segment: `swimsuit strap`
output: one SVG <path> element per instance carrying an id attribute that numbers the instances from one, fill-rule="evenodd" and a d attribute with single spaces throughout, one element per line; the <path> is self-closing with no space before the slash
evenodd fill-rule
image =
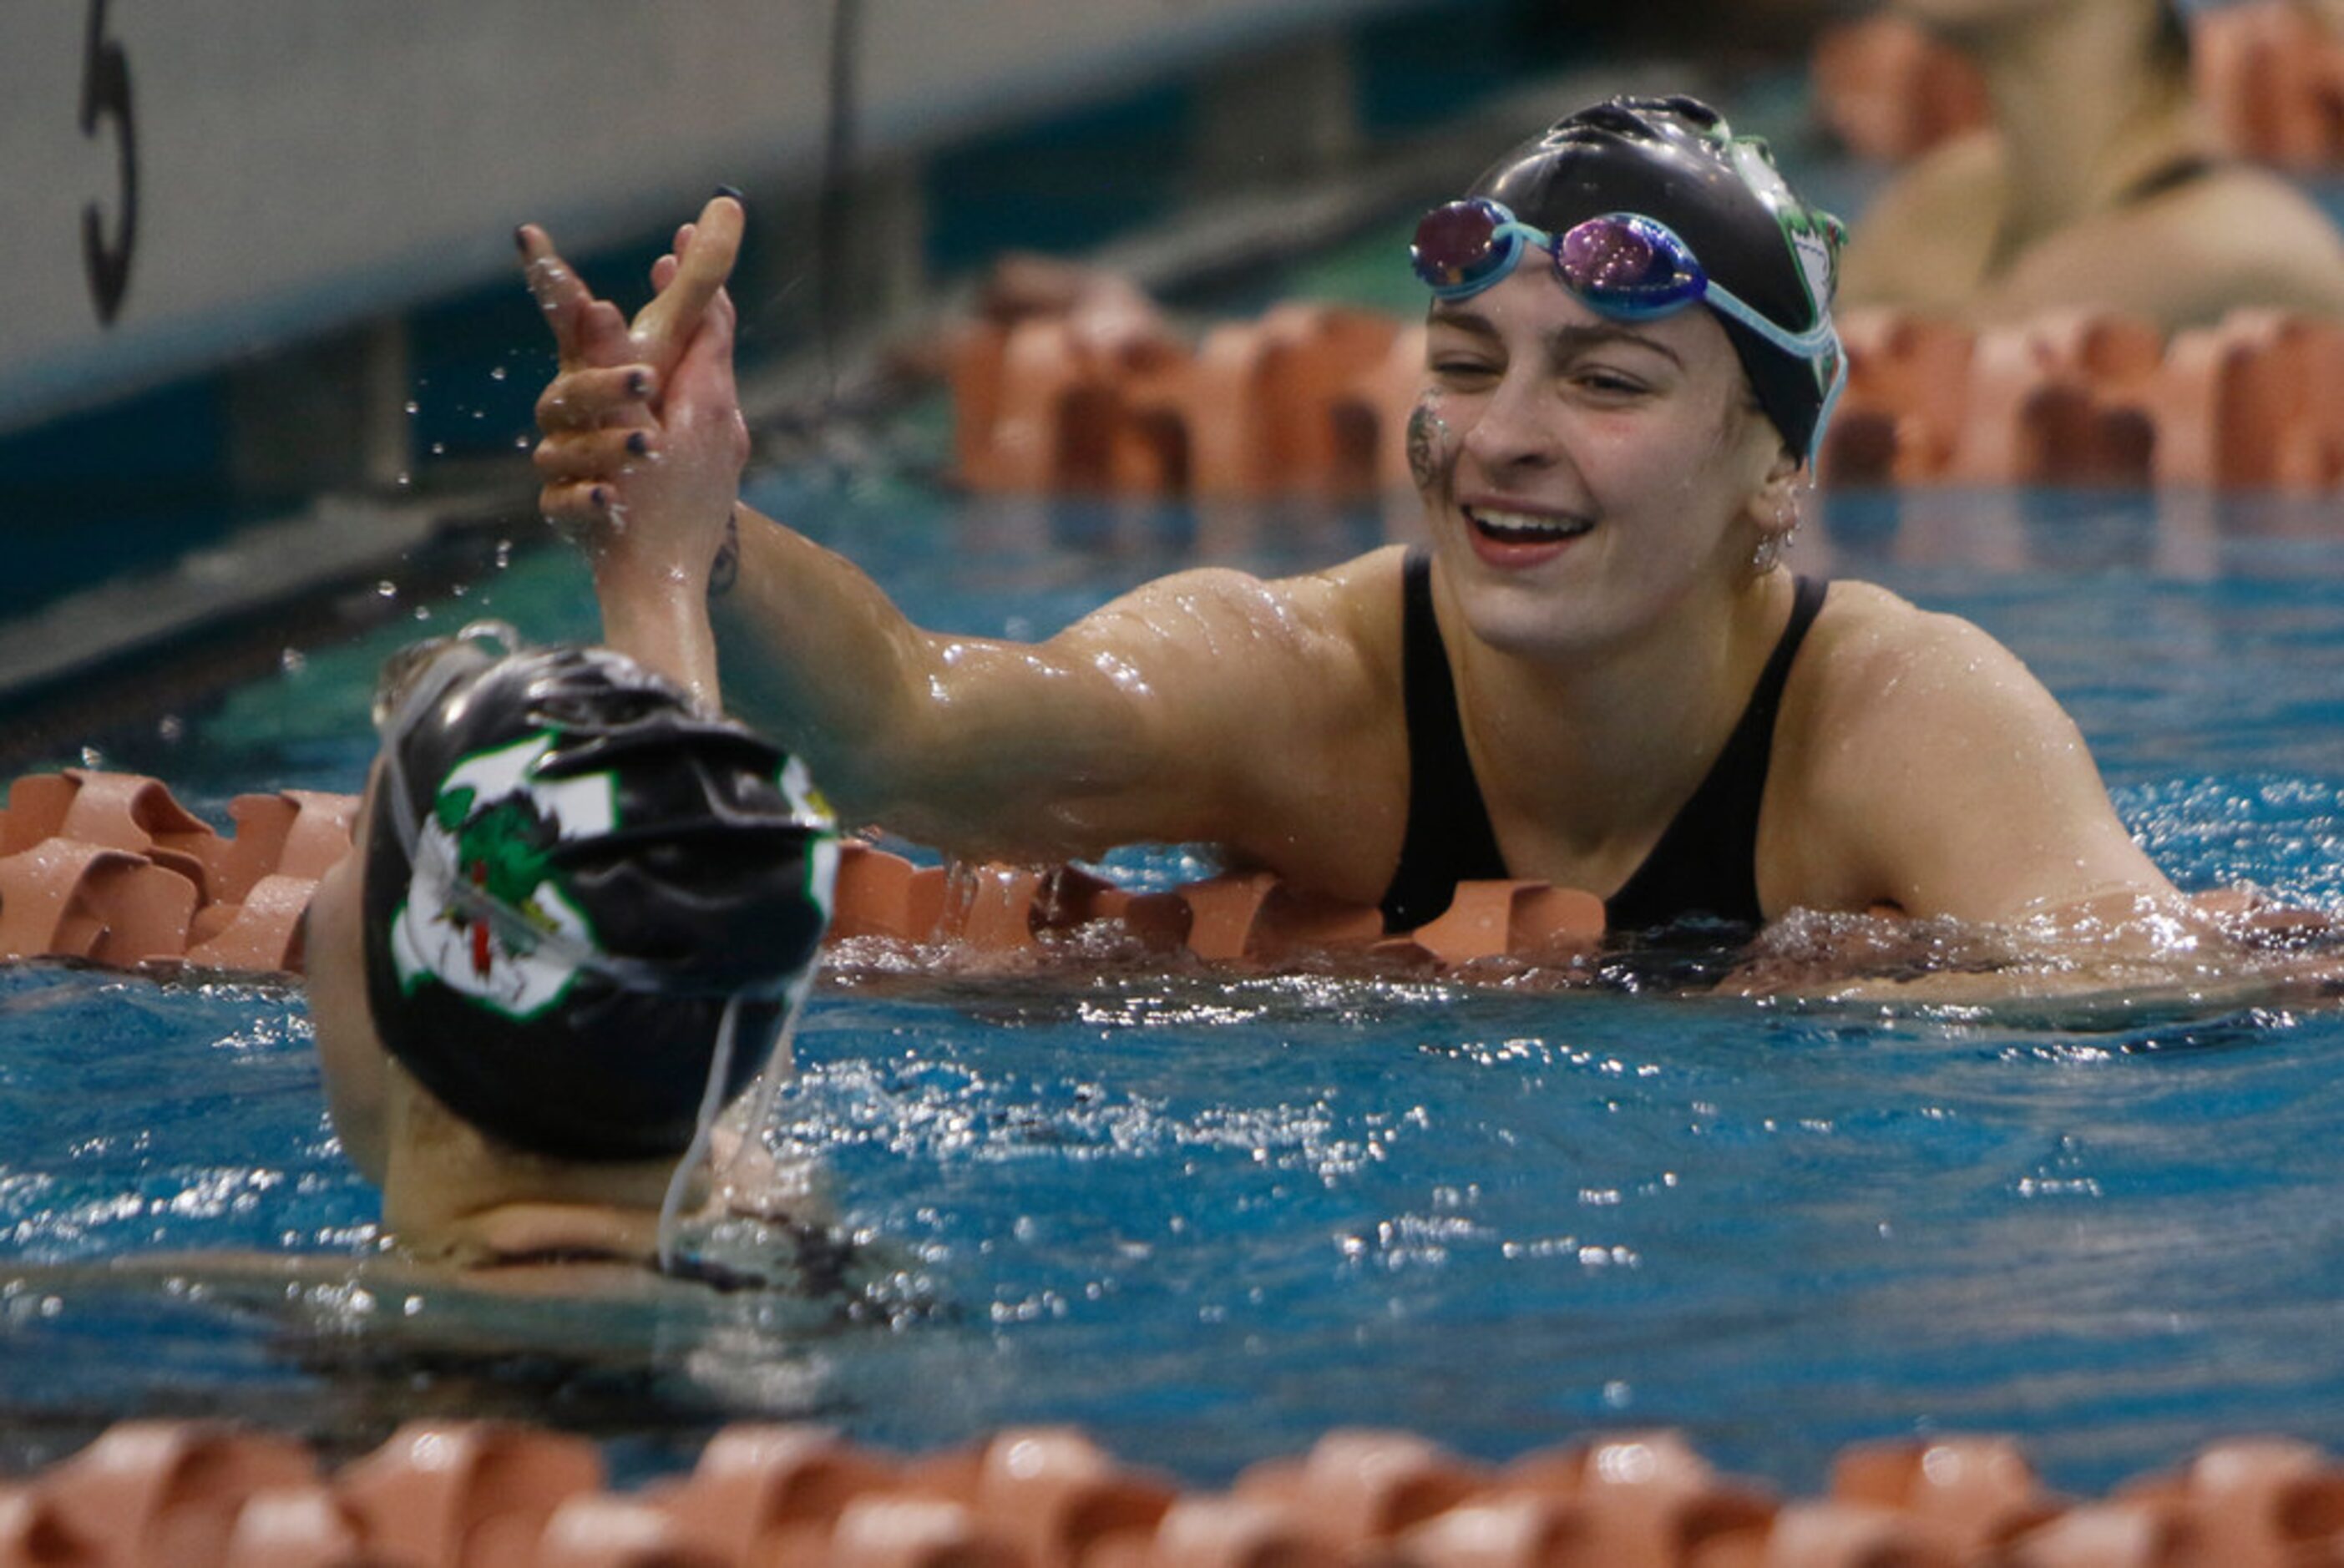
<path id="1" fill-rule="evenodd" d="M 1606 903 L 1607 925 L 1613 930 L 1648 930 L 1694 913 L 1752 927 L 1763 923 L 1756 883 L 1758 824 L 1767 781 L 1775 723 L 1793 663 L 1825 598 L 1827 581 L 1797 577 L 1793 606 L 1788 622 L 1733 732 L 1702 782 L 1668 826 L 1645 861 Z"/>
<path id="2" fill-rule="evenodd" d="M 2209 177 L 2220 171 L 2227 160 L 2202 154 L 2184 153 L 2155 167 L 2127 185 L 2113 200 L 2111 206 L 2121 207 L 2134 205 Z"/>
<path id="3" fill-rule="evenodd" d="M 1799 577 L 1788 622 L 1733 732 L 1707 775 L 1668 826 L 1644 862 L 1606 904 L 1607 924 L 1614 930 L 1646 930 L 1696 913 L 1753 926 L 1762 922 L 1755 875 L 1757 826 L 1769 766 L 1774 726 L 1793 662 L 1824 601 L 1828 582 Z M 1412 930 L 1444 913 L 1462 880 L 1502 878 L 1508 875 L 1466 747 L 1452 677 L 1432 607 L 1429 551 L 1411 548 L 1403 568 L 1403 693 L 1410 768 L 1409 812 L 1399 863 L 1379 905 L 1389 932 Z"/>
<path id="4" fill-rule="evenodd" d="M 1379 905 L 1388 932 L 1409 931 L 1438 917 L 1449 906 L 1460 880 L 1503 878 L 1507 873 L 1467 751 L 1450 663 L 1433 608 L 1429 551 L 1415 546 L 1407 554 L 1402 575 L 1403 695 L 1409 764 L 1409 810 L 1399 863 Z"/>

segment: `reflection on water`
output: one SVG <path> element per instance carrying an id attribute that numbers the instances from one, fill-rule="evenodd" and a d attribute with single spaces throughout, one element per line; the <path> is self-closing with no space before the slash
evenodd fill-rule
<path id="1" fill-rule="evenodd" d="M 1725 1463 L 1812 1488 L 1829 1452 L 1859 1437 L 1955 1427 L 2021 1431 L 2063 1484 L 2096 1487 L 2221 1431 L 2278 1431 L 2343 1442 L 2344 1351 L 2311 1329 L 2344 1298 L 2344 1254 L 2333 1219 L 2344 1017 L 2334 1007 L 2231 1008 L 2098 997 L 2078 1008 L 1928 1009 L 1581 991 L 1527 995 L 1394 979 L 1140 974 L 831 985 L 810 1008 L 775 1138 L 823 1162 L 878 1276 L 917 1275 L 916 1310 L 860 1311 L 857 1292 L 722 1291 L 662 1282 L 588 1301 L 412 1280 L 376 1259 L 371 1199 L 323 1136 L 298 999 L 248 987 L 198 996 L 59 970 L 15 970 L 0 997 L 39 1033 L 0 1080 L 0 1219 L 14 1244 L 0 1301 L 0 1462 L 40 1462 L 132 1411 L 232 1413 L 297 1429 L 331 1453 L 362 1447 L 411 1414 L 510 1414 L 612 1437 L 621 1471 L 672 1465 L 727 1419 L 819 1417 L 874 1442 L 920 1449 L 1005 1422 L 1079 1420 L 1119 1451 L 1209 1482 L 1339 1423 L 1404 1423 L 1492 1459 L 1602 1424 L 1679 1424 Z M 41 1045 L 111 1034 L 112 1068 L 79 1094 L 78 1133 L 36 1109 L 71 1048 L 43 1065 Z"/>
<path id="2" fill-rule="evenodd" d="M 923 1310 L 854 1312 L 833 1296 L 665 1290 L 589 1305 L 349 1284 L 349 1269 L 376 1250 L 375 1208 L 326 1130 L 300 998 L 266 986 L 177 986 L 47 967 L 0 971 L 0 1463 L 50 1458 L 120 1415 L 198 1408 L 293 1426 L 330 1453 L 359 1446 L 405 1414 L 463 1409 L 629 1435 L 619 1467 L 672 1464 L 708 1426 L 744 1414 L 818 1415 L 868 1441 L 919 1449 L 1008 1421 L 1081 1421 L 1120 1452 L 1207 1482 L 1341 1423 L 1405 1424 L 1491 1459 L 1604 1424 L 1679 1424 L 1722 1462 L 1809 1489 L 1846 1442 L 1950 1427 L 2018 1431 L 2060 1484 L 2095 1489 L 2228 1431 L 2283 1431 L 2344 1447 L 2344 1244 L 2333 1195 L 2344 1183 L 2344 1010 L 2318 992 L 2218 997 L 2181 978 L 2031 1008 L 1818 1004 L 1592 984 L 1476 987 L 1379 972 L 1241 976 L 1105 960 L 1018 976 L 946 971 L 873 953 L 835 976 L 810 1007 L 777 1138 L 827 1162 L 849 1228 L 917 1266 Z M 2344 913 L 2344 549 L 2319 504 L 2266 499 L 1925 492 L 1826 495 L 1798 566 L 1866 578 L 1978 621 L 2015 647 L 2077 714 L 2135 833 L 2188 886 L 2247 882 Z M 1298 571 L 1409 531 L 1407 511 L 958 505 L 866 477 L 854 486 L 771 478 L 755 499 L 867 562 L 919 618 L 948 630 L 1041 635 L 1138 580 L 1199 561 Z M 273 784 L 354 789 L 366 764 L 365 696 L 390 635 L 321 651 L 188 713 L 178 738 L 116 760 L 157 772 L 217 819 L 230 794 Z M 422 627 L 494 612 L 549 638 L 592 631 L 581 569 L 530 553 Z M 200 1249 L 325 1256 L 324 1277 L 214 1269 L 107 1273 L 111 1260 Z M 1119 876 L 1186 880 L 1193 858 L 1122 857 Z"/>

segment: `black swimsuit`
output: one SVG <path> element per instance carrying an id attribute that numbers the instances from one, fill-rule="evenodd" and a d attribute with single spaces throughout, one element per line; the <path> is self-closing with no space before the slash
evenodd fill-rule
<path id="1" fill-rule="evenodd" d="M 1644 931 L 1694 915 L 1754 926 L 1762 922 L 1754 867 L 1758 828 L 1778 708 L 1793 662 L 1824 599 L 1826 581 L 1797 578 L 1793 612 L 1741 718 L 1706 777 L 1668 826 L 1643 864 L 1606 902 L 1607 923 L 1613 931 Z M 1450 670 L 1433 610 L 1428 552 L 1411 549 L 1403 573 L 1403 683 L 1410 769 L 1409 808 L 1399 864 L 1380 904 L 1388 932 L 1409 931 L 1437 917 L 1449 906 L 1459 881 L 1508 877 L 1465 744 Z"/>

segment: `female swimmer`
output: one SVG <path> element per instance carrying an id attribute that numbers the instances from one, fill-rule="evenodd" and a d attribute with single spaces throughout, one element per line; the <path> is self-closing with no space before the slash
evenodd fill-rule
<path id="1" fill-rule="evenodd" d="M 1207 842 L 1330 897 L 1381 904 L 1394 930 L 1438 914 L 1458 878 L 1510 875 L 1599 892 L 1621 932 L 1700 916 L 1757 923 L 1804 907 L 2004 922 L 2177 904 L 2175 893 L 2119 823 L 2076 726 L 2013 656 L 1977 629 L 1858 582 L 1800 582 L 1780 565 L 1844 366 L 1829 314 L 1839 228 L 1793 195 L 1759 142 L 1735 138 L 1713 109 L 1676 97 L 1615 100 L 1571 116 L 1508 154 L 1420 227 L 1414 263 L 1431 288 L 1427 374 L 1409 436 L 1432 544 L 1422 555 L 1395 547 L 1284 582 L 1208 569 L 1150 582 L 1036 645 L 931 634 L 910 624 L 852 564 L 735 504 L 746 443 L 730 375 L 732 307 L 720 289 L 739 238 L 740 208 L 719 198 L 654 273 L 662 291 L 635 327 L 582 287 L 533 228 L 520 237 L 563 359 L 541 404 L 545 512 L 587 541 L 611 640 L 712 693 L 712 602 L 763 649 L 780 726 L 848 813 L 965 855 L 1087 856 L 1126 841 Z"/>
<path id="2" fill-rule="evenodd" d="M 346 1154 L 382 1190 L 384 1222 L 409 1258 L 475 1269 L 596 1262 L 713 1277 L 711 1266 L 677 1253 L 674 1227 L 686 1199 L 708 1183 L 712 1116 L 767 1070 L 809 978 L 827 917 L 835 834 L 798 765 L 744 725 L 708 716 L 672 683 L 607 650 L 558 649 L 490 655 L 469 631 L 396 664 L 376 707 L 383 746 L 346 857 L 321 878 L 306 919 L 307 981 L 331 1117 Z"/>
<path id="3" fill-rule="evenodd" d="M 2313 204 L 2281 177 L 2224 157 L 2193 100 L 2189 30 L 2171 0 L 1891 0 L 1891 8 L 1930 28 L 1976 63 L 1985 76 L 1995 124 L 1935 149 L 1882 192 L 1856 229 L 1846 258 L 1844 302 L 1933 309 L 1982 322 L 2008 321 L 2057 308 L 2101 307 L 2133 314 L 2167 330 L 2214 321 L 2236 307 L 2258 306 L 2327 316 L 2344 314 L 2344 240 Z"/>

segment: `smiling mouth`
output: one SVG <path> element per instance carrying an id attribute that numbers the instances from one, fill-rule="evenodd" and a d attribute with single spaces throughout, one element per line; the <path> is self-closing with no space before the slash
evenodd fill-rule
<path id="1" fill-rule="evenodd" d="M 1589 518 L 1562 518 L 1490 508 L 1463 508 L 1466 519 L 1480 534 L 1500 543 L 1530 544 L 1554 542 L 1578 538 L 1591 531 L 1595 523 Z"/>

